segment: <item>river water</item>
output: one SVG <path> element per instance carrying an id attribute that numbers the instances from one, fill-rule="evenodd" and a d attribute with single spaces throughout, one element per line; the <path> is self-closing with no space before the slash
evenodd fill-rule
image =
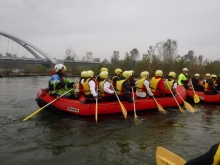
<path id="1" fill-rule="evenodd" d="M 138 121 L 134 120 L 134 116 L 132 113 L 128 114 L 128 119 L 124 119 L 122 114 L 114 114 L 106 116 L 99 116 L 97 125 L 94 117 L 63 116 L 43 110 L 28 120 L 23 123 L 22 119 L 39 109 L 35 101 L 37 91 L 47 86 L 49 77 L 27 77 L 23 78 L 15 77 L 13 78 L 0 78 L 0 159 L 1 165 L 25 165 L 23 164 L 36 165 L 42 164 L 49 165 L 69 165 L 76 164 L 85 165 L 89 164 L 103 165 L 124 164 L 155 165 L 155 155 L 156 147 L 160 145 L 177 154 L 186 160 L 188 160 L 203 153 L 208 150 L 210 146 L 220 141 L 220 133 L 219 129 L 220 123 L 220 106 L 217 104 L 197 104 L 192 106 L 198 111 L 194 114 L 190 113 L 182 114 L 178 108 L 168 109 L 169 113 L 165 115 L 161 114 L 156 111 L 137 112 L 139 119 Z"/>

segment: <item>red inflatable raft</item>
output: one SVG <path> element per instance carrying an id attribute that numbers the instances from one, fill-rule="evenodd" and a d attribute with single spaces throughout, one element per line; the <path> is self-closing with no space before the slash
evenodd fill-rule
<path id="1" fill-rule="evenodd" d="M 201 101 L 205 102 L 216 103 L 220 102 L 220 94 L 212 95 L 208 95 L 201 91 L 195 91 L 195 92 L 199 97 Z M 189 97 L 191 100 L 192 98 L 193 100 L 194 94 L 193 90 L 186 90 L 186 94 L 188 98 Z"/>
<path id="2" fill-rule="evenodd" d="M 84 96 L 81 96 L 79 100 L 73 100 L 66 98 L 62 98 L 54 102 L 46 107 L 47 110 L 54 112 L 62 112 L 83 116 L 87 116 L 94 115 L 95 113 L 96 104 L 94 103 L 85 103 Z M 113 101 L 111 102 L 98 102 L 98 114 L 104 114 L 121 113 L 121 108 L 118 101 Z M 136 111 L 148 110 L 153 109 L 157 109 L 157 105 L 153 99 L 154 98 L 139 98 L 135 98 Z M 41 107 L 42 107 L 54 100 L 55 98 L 51 96 L 43 89 L 42 89 L 38 92 L 36 100 L 40 108 Z M 164 108 L 169 107 L 174 107 L 178 105 L 172 96 L 166 96 L 168 97 L 164 97 L 156 98 L 157 102 Z M 178 85 L 177 90 L 177 91 L 185 101 L 186 98 L 186 92 L 184 87 Z M 121 101 L 121 102 L 129 113 L 129 111 L 134 111 L 134 107 L 133 103 L 129 103 L 124 101 Z M 175 97 L 179 104 L 180 104 L 184 101 L 178 96 Z"/>

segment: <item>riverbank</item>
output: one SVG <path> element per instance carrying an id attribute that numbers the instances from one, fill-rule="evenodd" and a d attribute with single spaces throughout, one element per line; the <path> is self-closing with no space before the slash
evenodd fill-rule
<path id="1" fill-rule="evenodd" d="M 51 76 L 49 74 L 41 73 L 37 74 L 29 73 L 11 73 L 9 74 L 0 74 L 0 78 L 5 77 L 25 77 L 40 76 Z"/>
<path id="2" fill-rule="evenodd" d="M 50 74 L 44 73 L 10 73 L 8 74 L 0 73 L 0 78 L 7 77 L 28 77 L 43 76 L 52 76 Z M 67 77 L 77 77 L 80 75 L 75 75 L 67 74 Z"/>

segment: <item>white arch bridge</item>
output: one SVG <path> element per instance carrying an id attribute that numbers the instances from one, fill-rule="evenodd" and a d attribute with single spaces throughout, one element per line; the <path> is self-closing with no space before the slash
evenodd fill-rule
<path id="1" fill-rule="evenodd" d="M 57 60 L 49 55 L 47 53 L 40 49 L 28 42 L 20 38 L 10 34 L 0 31 L 0 35 L 1 35 L 7 38 L 12 40 L 20 45 L 28 51 L 35 57 L 35 61 L 44 61 L 38 54 L 38 53 L 43 56 L 52 63 L 55 64 L 57 63 Z M 7 60 L 7 57 L 2 57 L 1 56 L 2 60 Z M 22 60 L 20 59 L 16 58 L 13 60 Z M 27 58 L 26 60 L 28 60 Z M 29 60 L 31 60 L 30 58 Z"/>

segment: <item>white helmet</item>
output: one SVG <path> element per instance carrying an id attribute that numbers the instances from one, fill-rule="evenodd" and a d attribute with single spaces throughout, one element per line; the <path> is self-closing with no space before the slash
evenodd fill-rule
<path id="1" fill-rule="evenodd" d="M 188 73 L 188 69 L 187 68 L 183 68 L 183 71 L 187 71 Z"/>
<path id="2" fill-rule="evenodd" d="M 57 72 L 63 68 L 65 66 L 62 64 L 58 64 L 56 65 L 55 66 L 55 71 Z"/>

